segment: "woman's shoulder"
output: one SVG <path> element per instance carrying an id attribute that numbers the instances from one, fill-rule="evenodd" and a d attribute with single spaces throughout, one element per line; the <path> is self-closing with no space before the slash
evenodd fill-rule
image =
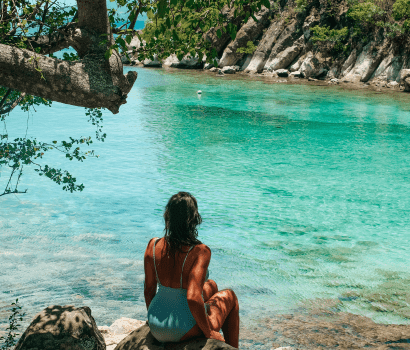
<path id="1" fill-rule="evenodd" d="M 205 244 L 203 243 L 199 243 L 201 244 L 197 244 L 195 247 L 198 253 L 208 253 L 209 251 L 209 255 L 211 253 L 211 249 Z"/>

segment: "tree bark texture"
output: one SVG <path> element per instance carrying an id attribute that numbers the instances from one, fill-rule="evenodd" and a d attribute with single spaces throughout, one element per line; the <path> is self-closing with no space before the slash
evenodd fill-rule
<path id="1" fill-rule="evenodd" d="M 108 62 L 104 59 L 106 48 L 114 42 L 109 22 L 105 0 L 77 0 L 79 22 L 75 27 L 64 36 L 68 46 L 72 46 L 77 52 L 81 60 L 75 61 L 65 61 L 41 55 L 29 50 L 6 45 L 0 44 L 0 85 L 43 98 L 71 105 L 90 108 L 103 107 L 115 114 L 119 112 L 120 105 L 125 104 L 127 95 L 131 89 L 137 77 L 137 72 L 130 72 L 124 77 L 123 72 L 123 66 L 120 56 L 114 49 Z M 108 43 L 103 46 L 98 43 L 105 39 L 109 39 Z M 99 36 L 106 33 L 106 36 Z M 30 57 L 34 57 L 30 62 Z"/>

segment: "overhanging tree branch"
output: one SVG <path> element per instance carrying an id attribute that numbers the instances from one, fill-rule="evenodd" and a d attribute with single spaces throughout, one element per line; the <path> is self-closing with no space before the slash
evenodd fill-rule
<path id="1" fill-rule="evenodd" d="M 0 80 L 4 86 L 33 95 L 67 104 L 83 107 L 94 108 L 101 107 L 106 108 L 115 114 L 119 112 L 119 106 L 126 103 L 126 98 L 137 77 L 137 73 L 133 71 L 124 76 L 121 59 L 117 51 L 113 50 L 112 54 L 108 61 L 103 57 L 108 47 L 114 42 L 107 13 L 106 0 L 96 0 L 92 2 L 85 0 L 77 0 L 78 10 L 78 23 L 74 22 L 72 30 L 68 31 L 65 41 L 67 46 L 72 46 L 77 52 L 80 60 L 71 62 L 41 55 L 26 49 L 0 44 Z M 106 39 L 106 44 L 100 45 L 102 39 Z"/>

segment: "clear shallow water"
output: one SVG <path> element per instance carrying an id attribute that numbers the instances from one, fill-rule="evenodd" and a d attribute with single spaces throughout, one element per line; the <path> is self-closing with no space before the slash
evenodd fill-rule
<path id="1" fill-rule="evenodd" d="M 126 67 L 123 71 L 136 70 L 140 75 L 117 116 L 103 111 L 106 141 L 84 149 L 95 149 L 100 158 L 78 162 L 65 160 L 64 155 L 50 153 L 42 162 L 69 170 L 85 188 L 84 192 L 71 194 L 27 168 L 21 182 L 20 190 L 28 188 L 28 194 L 0 196 L 0 262 L 3 272 L 0 278 L 0 306 L 8 305 L 18 297 L 27 315 L 22 325 L 27 326 L 35 314 L 51 304 L 89 306 L 98 325 L 109 325 L 120 316 L 146 320 L 146 309 L 143 292 L 143 257 L 149 238 L 163 236 L 163 211 L 169 196 L 181 190 L 189 191 L 197 197 L 203 219 L 198 238 L 211 248 L 210 278 L 216 281 L 220 289 L 232 288 L 239 297 L 241 321 L 249 326 L 260 318 L 280 313 L 298 312 L 321 299 L 340 299 L 337 309 L 371 317 L 375 322 L 410 324 L 410 281 L 408 248 L 410 208 L 410 96 L 403 94 L 392 96 L 300 85 L 269 85 L 259 81 L 221 79 L 194 72 L 154 70 Z M 53 102 L 52 107 L 38 106 L 32 115 L 16 109 L 7 119 L 7 129 L 11 137 L 24 136 L 28 124 L 28 136 L 35 136 L 42 141 L 65 140 L 69 137 L 95 136 L 95 129 L 87 120 L 84 109 Z M 7 323 L 9 312 L 2 308 L 0 323 Z M 7 175 L 3 167 L 0 179 L 1 189 L 5 186 Z"/>

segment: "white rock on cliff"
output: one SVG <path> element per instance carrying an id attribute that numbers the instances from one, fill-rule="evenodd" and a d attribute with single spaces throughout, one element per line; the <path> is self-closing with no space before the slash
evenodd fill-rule
<path id="1" fill-rule="evenodd" d="M 373 56 L 371 52 L 372 43 L 368 43 L 363 49 L 356 61 L 353 67 L 344 77 L 343 81 L 352 82 L 357 82 L 361 81 L 362 77 L 368 70 L 373 61 Z"/>
<path id="2" fill-rule="evenodd" d="M 262 71 L 267 60 L 270 52 L 274 44 L 278 38 L 282 33 L 285 27 L 285 18 L 281 18 L 272 22 L 260 41 L 257 48 L 252 57 L 251 60 L 247 66 L 241 68 L 247 73 L 258 73 Z"/>
<path id="3" fill-rule="evenodd" d="M 280 53 L 272 60 L 270 65 L 268 69 L 275 70 L 286 68 L 291 64 L 293 60 L 297 57 L 302 50 L 303 46 L 299 43 L 290 47 L 289 47 Z"/>
<path id="4" fill-rule="evenodd" d="M 144 67 L 162 67 L 162 63 L 158 60 L 158 57 L 155 53 L 154 55 L 154 60 L 146 59 L 143 62 Z"/>
<path id="5" fill-rule="evenodd" d="M 248 41 L 252 41 L 260 35 L 267 24 L 269 15 L 272 12 L 264 6 L 262 6 L 261 10 L 256 13 L 255 16 L 259 22 L 255 22 L 251 17 L 238 31 L 236 37 L 225 49 L 219 63 L 219 67 L 231 66 L 236 64 L 244 55 L 243 53 L 237 53 L 237 49 L 242 47 L 246 47 Z M 275 2 L 271 1 L 271 6 L 272 8 Z"/>

